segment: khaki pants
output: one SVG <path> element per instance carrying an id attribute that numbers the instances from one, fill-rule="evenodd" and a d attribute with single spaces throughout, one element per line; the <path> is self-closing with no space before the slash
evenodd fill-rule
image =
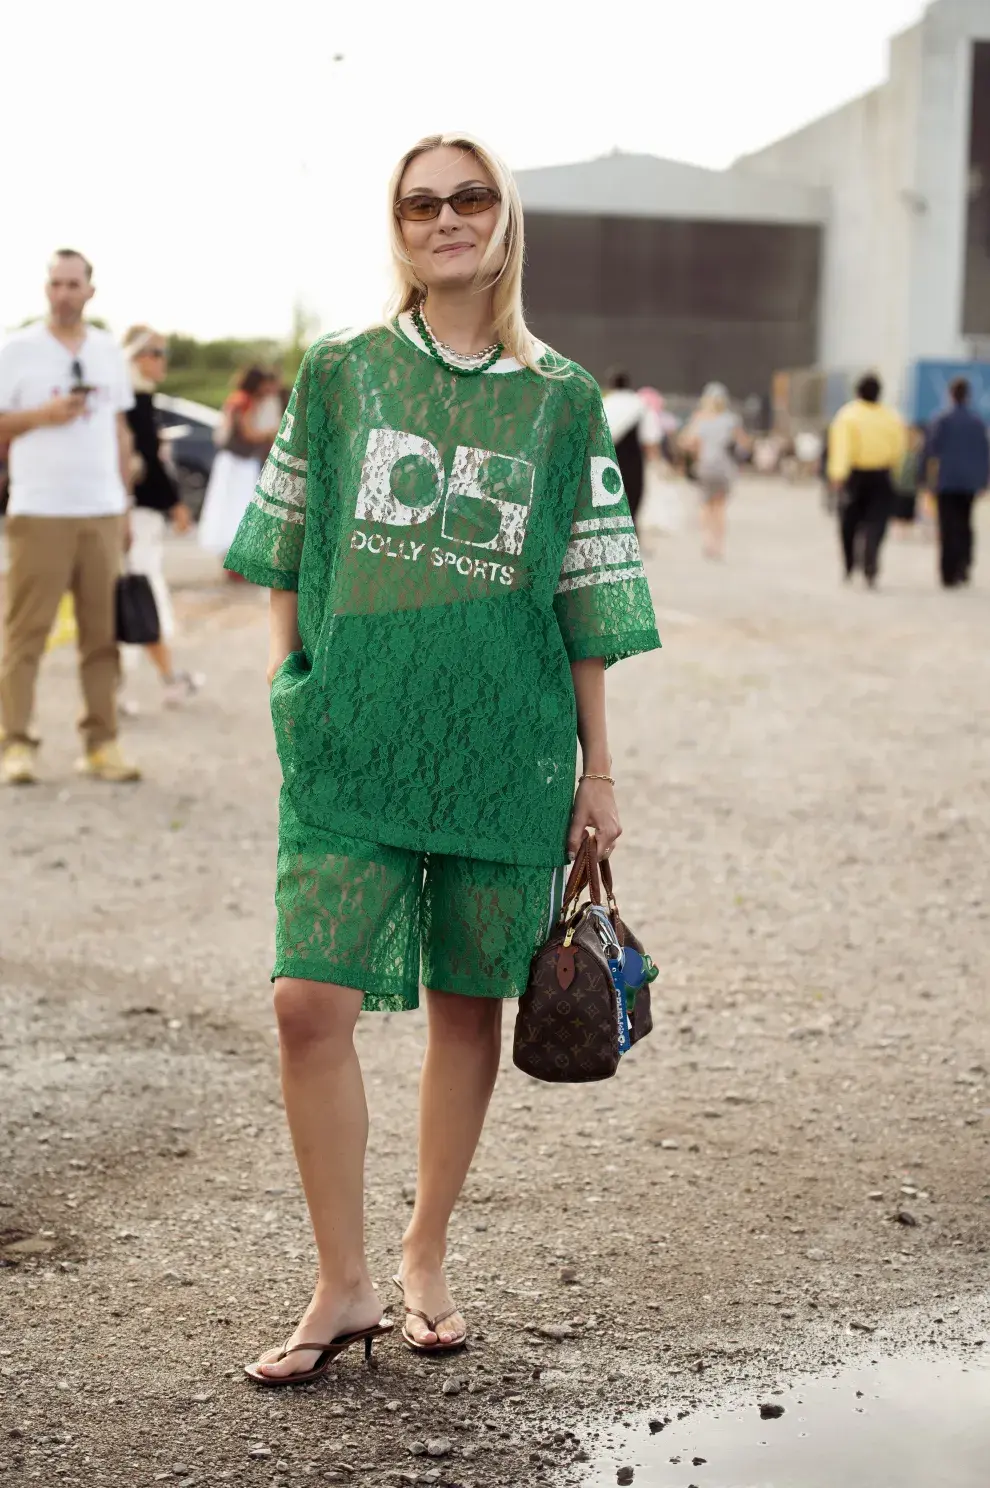
<path id="1" fill-rule="evenodd" d="M 0 718 L 5 743 L 28 742 L 39 666 L 62 594 L 68 590 L 73 594 L 78 632 L 80 678 L 85 707 L 79 726 L 89 751 L 117 737 L 116 698 L 118 667 L 115 616 L 115 585 L 121 566 L 124 518 L 115 516 L 80 518 L 15 516 L 7 519 L 8 564 L 2 661 L 0 665 Z"/>

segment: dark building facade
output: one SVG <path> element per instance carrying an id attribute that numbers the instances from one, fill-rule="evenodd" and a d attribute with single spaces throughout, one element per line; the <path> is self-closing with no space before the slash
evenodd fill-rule
<path id="1" fill-rule="evenodd" d="M 627 368 L 635 385 L 651 384 L 668 393 L 696 395 L 708 380 L 722 380 L 735 398 L 768 394 L 773 373 L 781 368 L 806 366 L 816 361 L 823 231 L 820 224 L 581 214 L 530 208 L 526 212 L 527 265 L 524 284 L 527 317 L 536 334 L 601 378 L 613 364 Z"/>
<path id="2" fill-rule="evenodd" d="M 973 45 L 972 69 L 967 218 L 963 318 L 963 334 L 968 337 L 990 338 L 990 42 L 978 42 Z"/>

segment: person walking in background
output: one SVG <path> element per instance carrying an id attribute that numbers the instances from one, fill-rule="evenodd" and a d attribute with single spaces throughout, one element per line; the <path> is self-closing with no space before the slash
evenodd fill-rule
<path id="1" fill-rule="evenodd" d="M 663 428 L 658 418 L 641 396 L 632 389 L 629 376 L 623 369 L 612 369 L 607 375 L 603 405 L 634 524 L 638 524 L 638 515 L 644 491 L 646 466 L 648 462 L 659 462 Z"/>
<path id="2" fill-rule="evenodd" d="M 894 410 L 880 403 L 882 387 L 878 377 L 869 373 L 857 384 L 857 397 L 841 408 L 832 423 L 829 436 L 828 476 L 838 500 L 840 531 L 846 579 L 850 579 L 860 564 L 869 587 L 875 587 L 879 569 L 879 556 L 894 503 L 893 473 L 899 470 L 908 446 L 905 424 Z"/>
<path id="3" fill-rule="evenodd" d="M 266 458 L 278 429 L 282 412 L 279 396 L 280 380 L 271 370 L 252 365 L 240 377 L 235 390 L 225 402 L 217 440 L 219 449 L 212 466 L 199 526 L 199 542 L 206 550 L 224 558 L 253 495 L 260 476 L 262 461 Z"/>
<path id="4" fill-rule="evenodd" d="M 740 418 L 730 407 L 728 392 L 722 384 L 713 381 L 705 387 L 697 409 L 685 429 L 681 439 L 682 446 L 692 458 L 695 478 L 700 486 L 702 499 L 701 516 L 703 554 L 709 559 L 722 560 L 725 548 L 726 504 L 737 473 L 736 451 L 742 437 Z"/>
<path id="5" fill-rule="evenodd" d="M 126 416 L 134 400 L 123 355 L 108 333 L 85 323 L 83 313 L 94 293 L 92 265 L 76 250 L 59 249 L 52 258 L 46 283 L 49 317 L 16 333 L 0 349 L 0 442 L 10 439 L 10 495 L 6 528 L 9 555 L 0 675 L 0 720 L 3 732 L 2 781 L 23 785 L 35 781 L 35 747 L 30 731 L 40 661 L 63 594 L 70 590 L 74 600 L 85 711 L 80 724 L 85 749 L 77 767 L 81 772 L 110 782 L 138 780 L 140 771 L 122 756 L 117 740 L 118 656 L 115 619 L 115 588 L 125 541 L 131 444 Z"/>
<path id="6" fill-rule="evenodd" d="M 179 534 L 188 532 L 193 524 L 190 512 L 180 498 L 177 483 L 163 461 L 154 404 L 154 392 L 166 374 L 168 350 L 165 338 L 146 325 L 136 325 L 126 331 L 122 344 L 128 360 L 135 404 L 126 414 L 133 438 L 134 486 L 131 520 L 131 545 L 126 556 L 128 572 L 146 576 L 154 595 L 160 627 L 160 639 L 144 648 L 163 682 L 165 706 L 179 706 L 196 693 L 203 679 L 184 671 L 175 671 L 170 645 L 174 630 L 174 613 L 164 571 L 165 535 L 169 522 Z M 124 705 L 126 713 L 135 711 L 134 705 Z"/>
<path id="7" fill-rule="evenodd" d="M 940 549 L 940 575 L 943 586 L 952 588 L 969 582 L 974 554 L 972 514 L 975 498 L 990 485 L 990 446 L 986 424 L 970 406 L 970 383 L 963 377 L 958 377 L 950 384 L 951 408 L 937 417 L 931 425 L 925 451 L 926 471 L 931 461 L 937 462 L 936 490 Z"/>
<path id="8" fill-rule="evenodd" d="M 678 419 L 667 409 L 665 398 L 656 387 L 644 386 L 636 392 L 646 410 L 640 426 L 640 439 L 644 454 L 644 495 L 638 525 L 641 543 L 645 541 L 643 530 L 647 521 L 652 529 L 671 534 L 679 530 L 681 523 L 679 495 L 673 479 L 676 460 L 674 441 L 678 427 Z"/>

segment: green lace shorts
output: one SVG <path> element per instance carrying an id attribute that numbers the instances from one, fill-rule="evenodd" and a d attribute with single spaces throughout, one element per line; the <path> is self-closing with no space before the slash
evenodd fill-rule
<path id="1" fill-rule="evenodd" d="M 524 867 L 420 852 L 319 833 L 299 820 L 282 791 L 276 894 L 276 960 L 272 978 L 294 976 L 363 990 L 365 1011 L 406 1010 L 418 1007 L 420 980 L 434 990 L 488 998 L 516 998 L 525 990 L 531 958 L 559 915 L 566 869 Z"/>

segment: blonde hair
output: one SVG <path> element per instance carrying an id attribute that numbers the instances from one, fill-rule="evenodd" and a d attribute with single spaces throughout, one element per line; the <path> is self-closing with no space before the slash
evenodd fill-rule
<path id="1" fill-rule="evenodd" d="M 152 328 L 143 324 L 138 324 L 130 327 L 123 335 L 121 345 L 129 360 L 135 360 L 141 356 L 151 342 L 157 340 L 165 340 Z"/>
<path id="2" fill-rule="evenodd" d="M 703 390 L 699 405 L 699 411 L 709 414 L 717 414 L 727 410 L 730 402 L 728 391 L 723 384 L 716 382 L 710 382 Z"/>
<path id="3" fill-rule="evenodd" d="M 441 148 L 461 149 L 471 154 L 488 171 L 501 198 L 498 219 L 478 270 L 477 289 L 493 289 L 493 322 L 496 335 L 508 354 L 530 369 L 546 376 L 547 370 L 538 363 L 535 339 L 525 323 L 522 300 L 522 278 L 524 251 L 523 209 L 518 189 L 508 167 L 488 148 L 468 134 L 437 134 L 424 137 L 404 154 L 393 172 L 389 187 L 390 241 L 396 284 L 386 312 L 389 322 L 398 314 L 413 309 L 427 290 L 417 277 L 403 240 L 400 220 L 394 210 L 402 180 L 410 164 L 422 154 Z"/>

